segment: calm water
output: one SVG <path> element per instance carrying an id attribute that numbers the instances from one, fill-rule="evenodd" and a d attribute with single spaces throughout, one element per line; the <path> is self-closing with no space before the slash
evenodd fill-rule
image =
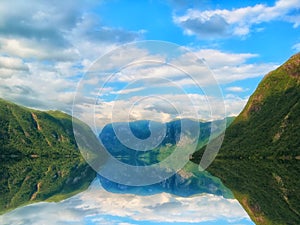
<path id="1" fill-rule="evenodd" d="M 112 193 L 105 190 L 97 178 L 96 178 L 89 188 L 89 189 L 77 195 L 63 201 L 56 203 L 39 203 L 19 208 L 0 217 L 0 221 L 2 225 L 9 225 L 13 224 L 20 225 L 26 224 L 39 225 L 57 225 L 83 224 L 88 225 L 135 225 L 140 224 L 151 225 L 156 224 L 165 225 L 176 224 L 180 225 L 193 224 L 209 225 L 216 224 L 220 225 L 225 224 L 253 225 L 248 216 L 237 200 L 223 198 L 225 197 L 209 194 L 201 194 L 189 197 L 181 197 L 164 192 L 151 195 L 144 196 L 133 194 L 128 194 Z"/>

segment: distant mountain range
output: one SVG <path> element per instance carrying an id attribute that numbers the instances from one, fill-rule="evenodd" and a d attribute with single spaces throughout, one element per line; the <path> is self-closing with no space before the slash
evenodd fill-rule
<path id="1" fill-rule="evenodd" d="M 300 224 L 300 178 L 299 180 L 300 169 L 300 54 L 296 54 L 280 67 L 266 75 L 254 93 L 250 98 L 244 109 L 227 130 L 223 144 L 215 161 L 208 169 L 213 175 L 222 179 L 225 185 L 231 189 L 236 197 L 248 212 L 252 219 L 257 224 Z M 194 154 L 194 162 L 199 162 L 204 150 L 202 149 Z"/>
<path id="2" fill-rule="evenodd" d="M 233 121 L 234 117 L 229 117 L 225 120 L 219 120 L 212 122 L 204 122 L 188 119 L 176 120 L 165 123 L 161 123 L 147 120 L 143 120 L 130 122 L 121 122 L 110 124 L 108 124 L 104 127 L 99 135 L 100 140 L 109 153 L 114 157 L 125 163 L 136 166 L 149 165 L 160 162 L 170 155 L 180 140 L 184 136 L 197 139 L 198 143 L 195 147 L 196 149 L 201 147 L 208 143 L 210 136 L 216 137 L 226 129 L 225 124 L 229 125 Z M 149 128 L 150 126 L 154 136 L 146 142 L 142 142 L 150 137 L 151 133 Z M 141 140 L 141 142 L 132 140 L 136 137 Z M 188 130 L 183 130 L 182 126 L 188 127 Z M 158 145 L 151 149 L 155 144 Z M 146 143 L 151 146 L 150 148 Z M 121 139 L 123 139 L 123 144 Z"/>

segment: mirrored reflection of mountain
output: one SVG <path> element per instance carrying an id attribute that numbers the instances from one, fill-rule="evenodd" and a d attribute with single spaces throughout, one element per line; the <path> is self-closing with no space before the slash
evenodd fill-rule
<path id="1" fill-rule="evenodd" d="M 207 171 L 200 172 L 197 165 L 190 162 L 182 169 L 170 177 L 158 183 L 153 184 L 144 186 L 133 186 L 121 184 L 109 180 L 98 174 L 98 178 L 102 186 L 108 191 L 116 193 L 128 193 L 146 196 L 164 192 L 183 197 L 187 197 L 195 195 L 203 194 L 203 193 L 216 195 L 225 197 L 226 198 L 233 198 L 231 191 L 223 185 L 221 181 L 217 177 L 211 176 Z"/>
<path id="2" fill-rule="evenodd" d="M 96 179 L 87 190 L 63 201 L 55 203 L 49 203 L 45 202 L 33 204 L 13 210 L 9 213 L 0 216 L 0 225 L 22 224 L 39 225 L 64 225 L 76 224 L 85 225 L 102 225 L 106 224 L 113 225 L 125 225 L 129 224 L 140 225 L 234 225 L 240 224 L 247 225 L 253 225 L 253 223 L 239 203 L 234 199 L 227 199 L 219 196 L 208 194 L 204 194 L 187 197 L 182 197 L 163 192 L 152 195 L 145 196 L 127 193 L 112 193 L 107 191 L 102 188 L 98 179 Z"/>

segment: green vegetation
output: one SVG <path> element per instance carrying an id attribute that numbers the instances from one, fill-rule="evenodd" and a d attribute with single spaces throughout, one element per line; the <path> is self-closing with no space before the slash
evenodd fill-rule
<path id="1" fill-rule="evenodd" d="M 63 199 L 72 195 L 86 188 L 95 177 L 95 173 L 86 163 L 81 156 L 74 138 L 72 126 L 72 118 L 68 115 L 57 111 L 43 112 L 25 108 L 0 99 L 0 179 L 0 214 L 19 206 L 39 201 L 48 200 L 54 201 Z"/>
<path id="2" fill-rule="evenodd" d="M 226 186 L 232 190 L 235 196 L 240 202 L 256 224 L 289 224 L 293 225 L 300 224 L 300 178 L 299 180 L 300 168 L 299 160 L 300 151 L 300 54 L 297 54 L 276 70 L 269 73 L 263 80 L 240 115 L 235 120 L 227 130 L 222 147 L 217 158 L 207 170 L 222 180 Z M 203 149 L 200 149 L 194 156 L 194 162 L 198 163 L 203 153 Z"/>
<path id="3" fill-rule="evenodd" d="M 299 206 L 300 198 L 299 194 L 300 180 L 299 182 L 300 163 L 295 160 L 269 160 L 245 159 L 241 160 L 228 158 L 226 159 L 218 159 L 208 169 L 212 174 L 219 177 L 222 181 L 234 194 L 256 224 L 289 224 L 294 225 L 299 224 L 300 219 L 299 210 Z"/>
<path id="4" fill-rule="evenodd" d="M 24 156 L 31 156 L 36 155 L 40 156 L 72 155 L 77 156 L 79 155 L 73 133 L 71 117 L 66 114 L 51 111 L 47 113 L 18 106 L 0 99 L 0 124 L 1 128 L 0 133 L 0 154 L 9 156 L 13 155 Z"/>

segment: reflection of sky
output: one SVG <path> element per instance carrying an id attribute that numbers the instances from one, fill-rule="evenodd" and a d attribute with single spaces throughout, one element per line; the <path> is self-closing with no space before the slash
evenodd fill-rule
<path id="1" fill-rule="evenodd" d="M 246 213 L 236 200 L 230 199 L 226 199 L 220 196 L 208 195 L 209 194 L 195 196 L 188 198 L 178 197 L 166 193 L 162 193 L 150 196 L 139 196 L 131 194 L 115 194 L 105 191 L 100 185 L 96 179 L 88 190 L 66 200 L 56 203 L 40 203 L 34 204 L 17 209 L 0 217 L 0 221 L 1 225 L 8 225 L 12 224 L 21 225 L 29 224 L 34 225 L 64 225 L 68 224 L 77 225 L 139 225 L 137 224 L 150 225 L 156 224 L 165 225 L 184 225 L 191 224 L 212 225 L 232 224 L 239 225 L 253 225 Z"/>

